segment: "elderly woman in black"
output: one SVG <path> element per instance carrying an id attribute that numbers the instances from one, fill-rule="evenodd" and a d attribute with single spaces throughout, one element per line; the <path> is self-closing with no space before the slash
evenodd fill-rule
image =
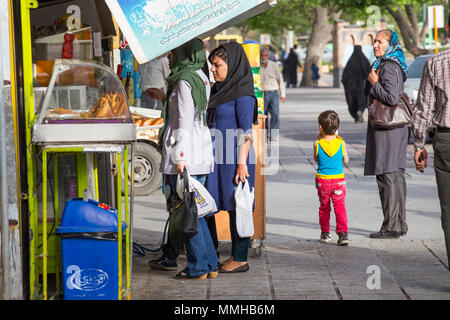
<path id="1" fill-rule="evenodd" d="M 376 175 L 379 192 L 384 218 L 380 231 L 370 234 L 371 238 L 381 239 L 386 238 L 398 238 L 406 233 L 408 229 L 406 222 L 406 182 L 404 174 L 406 166 L 406 152 L 408 136 L 408 126 L 392 129 L 373 129 L 369 123 L 367 131 L 365 159 L 364 175 Z M 366 90 L 369 105 L 376 99 L 383 103 L 391 106 L 397 104 L 403 91 L 406 78 L 406 65 L 404 61 L 404 55 L 396 33 L 391 30 L 382 30 L 377 33 L 373 46 L 376 59 L 368 77 L 369 84 Z"/>

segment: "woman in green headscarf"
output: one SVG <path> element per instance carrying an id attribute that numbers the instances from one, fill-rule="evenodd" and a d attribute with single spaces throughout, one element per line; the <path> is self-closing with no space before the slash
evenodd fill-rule
<path id="1" fill-rule="evenodd" d="M 160 171 L 165 175 L 167 183 L 171 186 L 171 192 L 176 194 L 176 184 L 177 176 L 187 169 L 192 177 L 204 184 L 207 175 L 212 172 L 214 165 L 211 136 L 210 131 L 206 125 L 206 110 L 210 94 L 210 84 L 208 78 L 202 70 L 206 60 L 206 55 L 202 40 L 194 39 L 171 51 L 169 55 L 169 60 L 172 72 L 168 78 L 168 91 L 163 105 L 162 114 L 164 125 L 159 134 L 159 144 L 162 156 Z M 216 277 L 218 258 L 205 219 L 201 217 L 198 221 L 198 234 L 193 237 L 186 243 L 187 259 L 187 265 L 185 269 L 177 274 L 176 278 L 182 279 Z M 176 259 L 179 253 L 178 246 L 169 239 L 167 246 L 172 247 L 172 260 Z M 163 249 L 164 254 L 168 251 Z M 176 261 L 172 261 L 176 265 Z"/>

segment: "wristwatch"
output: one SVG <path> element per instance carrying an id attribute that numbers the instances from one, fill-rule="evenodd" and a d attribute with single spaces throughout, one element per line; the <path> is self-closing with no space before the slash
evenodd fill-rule
<path id="1" fill-rule="evenodd" d="M 424 149 L 424 147 L 415 147 L 415 152 L 419 151 Z"/>

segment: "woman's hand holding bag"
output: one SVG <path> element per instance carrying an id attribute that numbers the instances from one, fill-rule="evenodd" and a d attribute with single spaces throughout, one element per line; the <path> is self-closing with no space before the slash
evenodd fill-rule
<path id="1" fill-rule="evenodd" d="M 209 214 L 217 212 L 217 208 L 216 203 L 214 199 L 203 184 L 189 175 L 185 169 L 183 175 L 178 175 L 176 190 L 180 198 L 182 198 L 184 193 L 185 185 L 185 179 L 188 181 L 189 187 L 192 192 L 194 192 L 198 211 L 198 219 Z"/>
<path id="2" fill-rule="evenodd" d="M 253 213 L 254 189 L 250 191 L 249 183 L 246 178 L 244 185 L 240 180 L 237 187 L 235 187 L 236 216 L 236 225 L 238 234 L 241 238 L 253 236 L 254 232 L 253 219 L 252 211 Z"/>

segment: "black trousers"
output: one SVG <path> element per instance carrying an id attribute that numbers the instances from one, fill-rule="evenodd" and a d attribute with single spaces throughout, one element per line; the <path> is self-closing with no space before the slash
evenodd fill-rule
<path id="1" fill-rule="evenodd" d="M 436 132 L 433 140 L 434 158 L 435 174 L 441 210 L 441 222 L 444 235 L 448 260 L 450 264 L 450 133 L 444 133 Z"/>
<path id="2" fill-rule="evenodd" d="M 376 176 L 384 218 L 380 231 L 386 232 L 384 231 L 406 232 L 408 229 L 406 221 L 406 182 L 404 174 L 405 170 L 401 169 L 398 171 L 384 174 Z"/>
<path id="3" fill-rule="evenodd" d="M 170 239 L 170 236 L 168 236 L 167 241 L 162 247 L 162 252 L 163 256 L 170 260 L 174 262 L 176 262 L 182 248 L 182 244 L 178 242 L 174 241 Z"/>

